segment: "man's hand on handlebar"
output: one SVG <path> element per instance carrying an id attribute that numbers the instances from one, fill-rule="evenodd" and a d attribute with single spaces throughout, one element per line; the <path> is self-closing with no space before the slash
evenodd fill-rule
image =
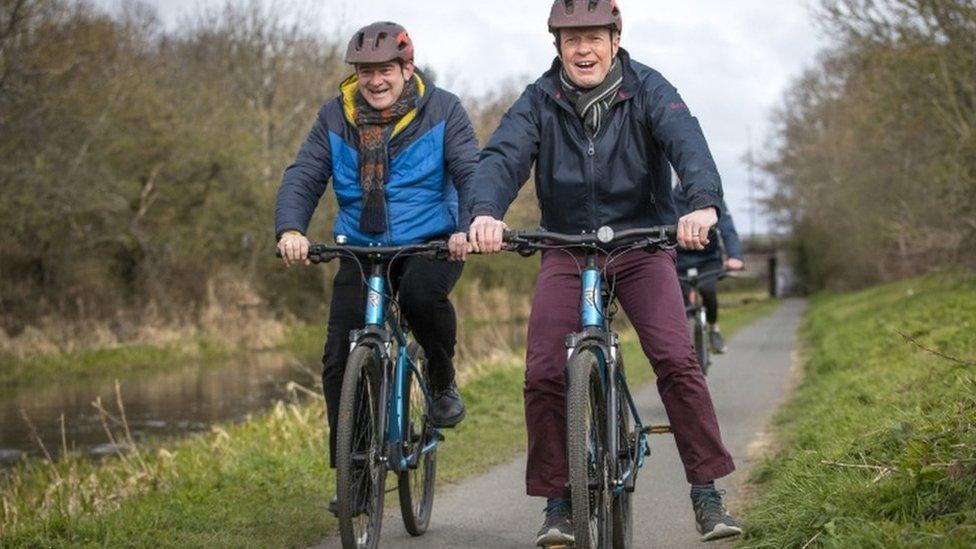
<path id="1" fill-rule="evenodd" d="M 494 253 L 502 250 L 503 242 L 503 232 L 507 228 L 506 224 L 490 216 L 479 216 L 474 219 L 471 225 L 469 233 L 469 242 L 470 246 L 469 251 L 477 253 Z"/>
<path id="2" fill-rule="evenodd" d="M 284 264 L 288 267 L 294 264 L 301 264 L 308 265 L 311 263 L 308 256 L 310 245 L 309 241 L 306 236 L 297 231 L 286 231 L 279 240 L 277 246 Z"/>
<path id="3" fill-rule="evenodd" d="M 725 262 L 725 268 L 730 271 L 739 271 L 744 269 L 744 262 L 740 259 L 729 257 Z"/>
<path id="4" fill-rule="evenodd" d="M 677 238 L 679 246 L 685 249 L 694 250 L 703 250 L 709 243 L 708 234 L 710 229 L 718 222 L 717 210 L 713 207 L 706 208 L 694 211 L 680 218 L 678 224 Z"/>
<path id="5" fill-rule="evenodd" d="M 448 242 L 449 258 L 452 261 L 466 261 L 468 253 L 472 251 L 472 247 L 468 241 L 467 234 L 463 232 L 459 232 L 451 235 L 451 236 Z"/>

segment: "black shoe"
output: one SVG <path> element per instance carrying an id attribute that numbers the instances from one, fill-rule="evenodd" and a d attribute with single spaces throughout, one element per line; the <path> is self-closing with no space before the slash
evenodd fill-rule
<path id="1" fill-rule="evenodd" d="M 713 353 L 718 354 L 724 354 L 727 349 L 724 339 L 719 331 L 711 330 L 709 333 L 709 342 Z"/>
<path id="2" fill-rule="evenodd" d="M 566 499 L 550 498 L 544 511 L 546 515 L 545 520 L 537 535 L 536 545 L 542 547 L 550 547 L 555 546 L 560 547 L 571 546 L 575 540 L 571 520 L 571 502 Z"/>
<path id="3" fill-rule="evenodd" d="M 430 418 L 433 426 L 439 428 L 450 428 L 455 426 L 463 420 L 466 414 L 465 408 L 461 397 L 457 390 L 456 385 L 452 383 L 448 388 L 433 391 L 432 402 L 430 409 Z"/>
<path id="4" fill-rule="evenodd" d="M 742 529 L 734 518 L 729 514 L 722 504 L 722 497 L 725 491 L 718 491 L 714 487 L 700 490 L 692 490 L 692 500 L 696 521 L 696 526 L 702 541 L 710 541 L 742 534 Z"/>

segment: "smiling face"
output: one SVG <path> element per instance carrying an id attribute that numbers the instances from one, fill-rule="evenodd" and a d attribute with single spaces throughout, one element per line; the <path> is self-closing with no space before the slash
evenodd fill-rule
<path id="1" fill-rule="evenodd" d="M 619 46 L 620 36 L 616 33 L 612 33 L 607 27 L 588 27 L 584 28 L 571 28 L 559 30 L 557 45 L 561 61 L 568 75 L 574 84 L 582 88 L 592 88 L 602 83 L 609 71 Z"/>
<path id="2" fill-rule="evenodd" d="M 370 106 L 377 110 L 382 110 L 390 107 L 400 98 L 406 83 L 413 76 L 414 68 L 412 63 L 401 65 L 397 60 L 384 63 L 370 64 L 359 64 L 355 67 L 358 80 L 358 88 L 363 97 Z"/>

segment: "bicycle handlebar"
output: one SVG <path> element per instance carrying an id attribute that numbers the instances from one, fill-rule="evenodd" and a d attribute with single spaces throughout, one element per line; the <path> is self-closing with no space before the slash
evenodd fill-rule
<path id="1" fill-rule="evenodd" d="M 595 233 L 588 233 L 573 235 L 544 231 L 506 230 L 503 234 L 503 242 L 521 247 L 534 247 L 546 244 L 557 244 L 589 246 L 609 245 L 614 244 L 651 246 L 672 244 L 676 243 L 677 227 L 672 225 L 643 228 L 627 229 L 620 231 L 614 231 L 608 227 L 602 227 Z M 646 242 L 640 243 L 643 238 Z"/>
<path id="2" fill-rule="evenodd" d="M 432 241 L 426 243 L 397 246 L 361 246 L 317 244 L 310 245 L 307 258 L 313 263 L 323 263 L 328 262 L 343 254 L 366 258 L 375 260 L 394 257 L 400 255 L 429 255 L 436 258 L 447 254 L 448 249 L 446 241 Z M 276 257 L 281 258 L 281 251 L 276 249 Z"/>
<path id="3" fill-rule="evenodd" d="M 683 275 L 678 276 L 679 281 L 689 283 L 713 276 L 718 276 L 719 279 L 723 278 L 729 274 L 729 272 L 724 266 L 721 268 L 699 273 L 693 276 Z"/>

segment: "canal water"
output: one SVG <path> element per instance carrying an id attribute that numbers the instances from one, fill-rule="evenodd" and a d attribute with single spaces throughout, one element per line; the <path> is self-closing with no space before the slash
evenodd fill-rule
<path id="1" fill-rule="evenodd" d="M 218 365 L 195 364 L 150 375 L 121 379 L 119 383 L 126 416 L 136 442 L 151 437 L 183 435 L 208 430 L 212 424 L 245 419 L 250 414 L 269 408 L 277 401 L 289 398 L 287 386 L 293 381 L 312 388 L 316 381 L 318 364 L 303 364 L 289 352 L 260 352 Z M 82 451 L 94 457 L 114 452 L 93 402 L 100 396 L 104 409 L 118 416 L 114 379 L 84 382 L 49 383 L 0 391 L 0 466 L 9 466 L 25 455 L 42 455 L 25 415 L 52 456 L 56 457 L 62 450 L 61 415 L 65 418 L 65 436 L 68 448 Z"/>

